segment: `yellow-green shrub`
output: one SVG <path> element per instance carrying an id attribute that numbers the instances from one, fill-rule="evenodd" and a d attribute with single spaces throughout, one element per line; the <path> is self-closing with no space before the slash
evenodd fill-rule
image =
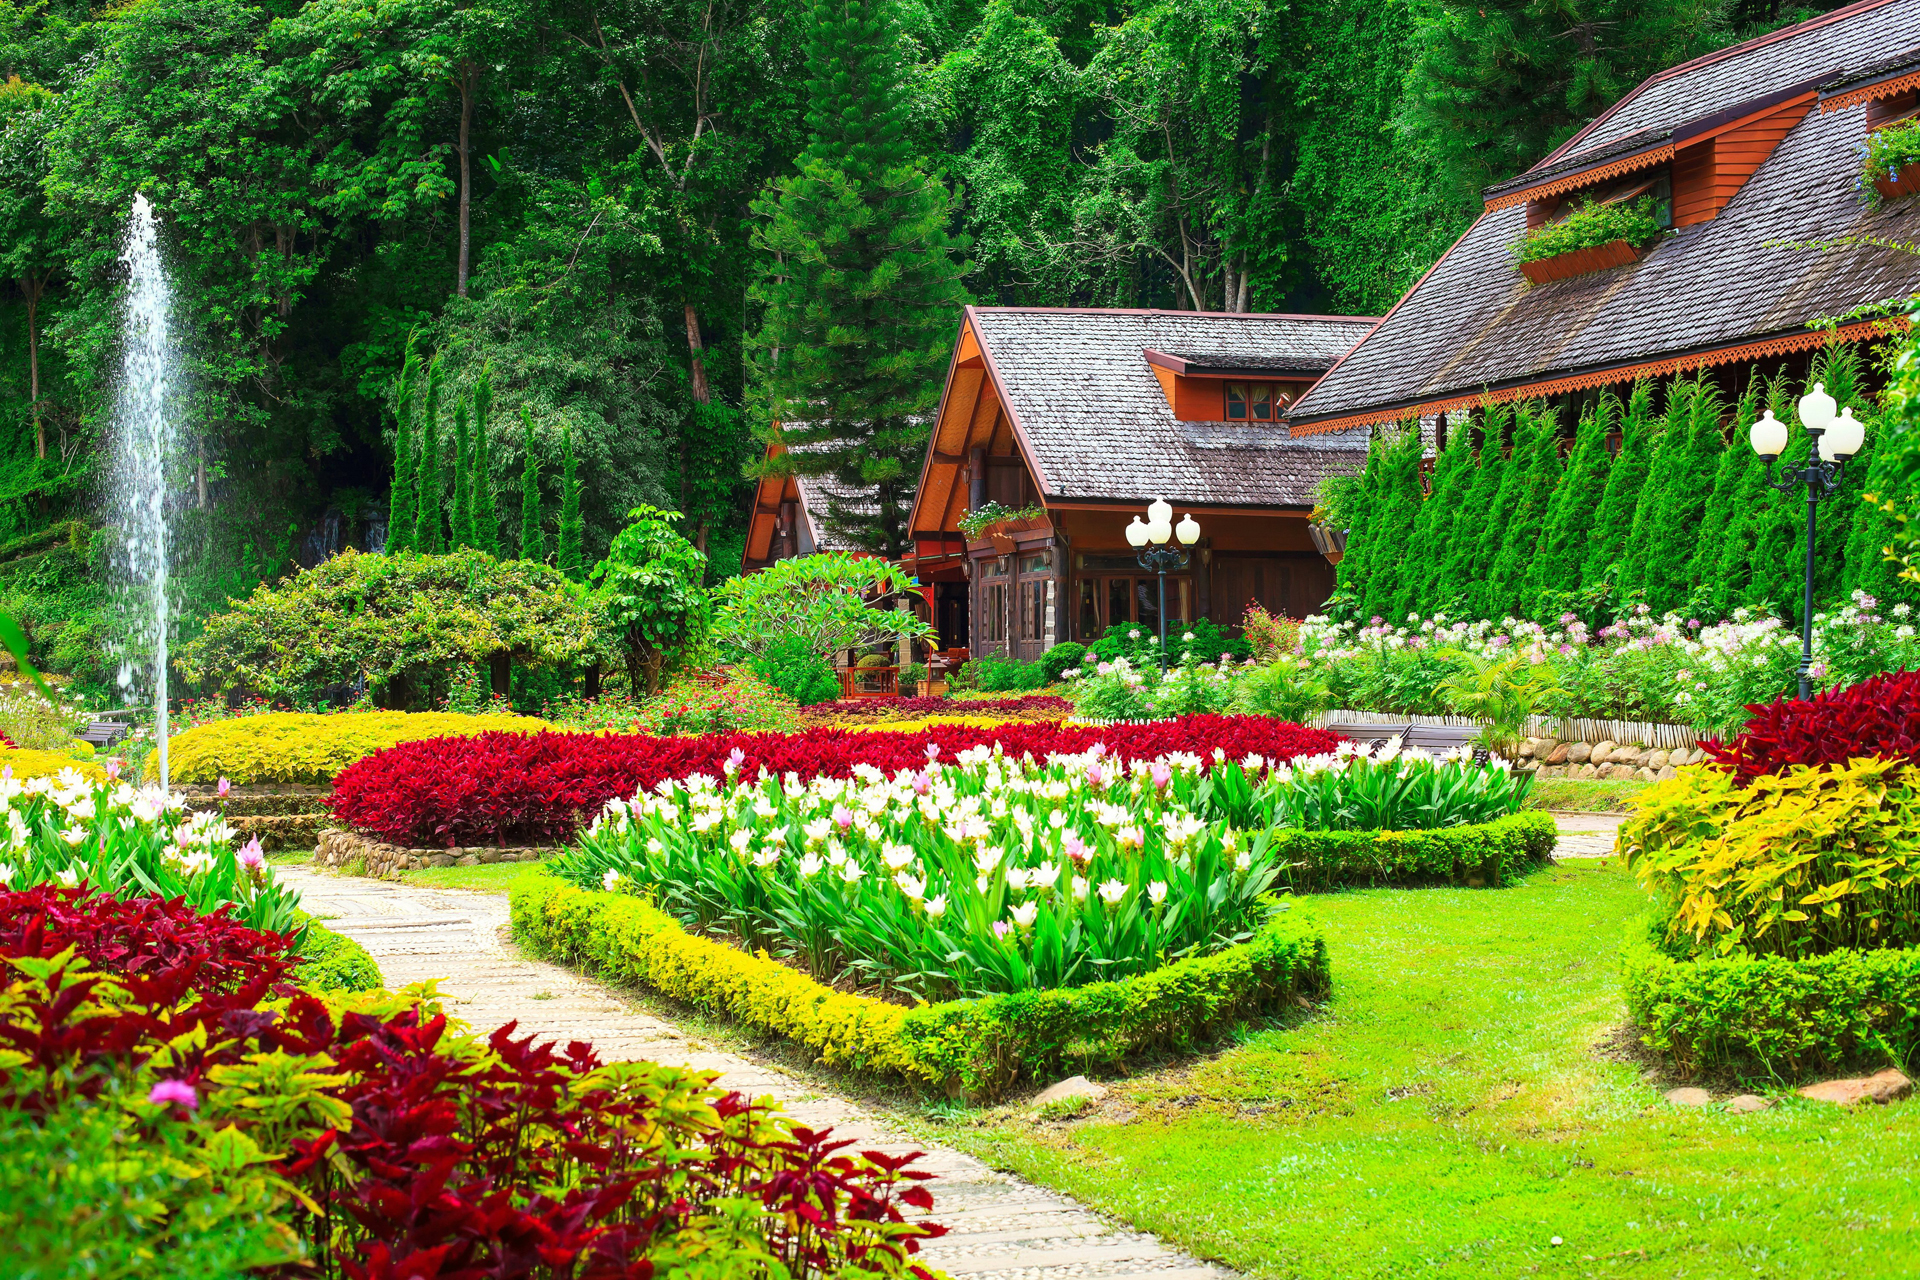
<path id="1" fill-rule="evenodd" d="M 1315 922 L 1302 910 L 1277 910 L 1249 941 L 1213 955 L 1183 960 L 1134 978 L 1062 990 L 1032 991 L 906 1007 L 833 990 L 770 958 L 686 933 L 678 921 L 639 898 L 572 887 L 544 870 L 532 870 L 515 879 L 511 892 L 515 935 L 534 949 L 615 980 L 638 983 L 796 1041 L 833 1064 L 893 1074 L 979 1098 L 998 1097 L 1019 1081 L 1051 1075 L 1069 1063 L 1115 1065 L 1135 1052 L 1182 1047 L 1306 996 L 1323 995 L 1330 982 L 1325 940 Z"/>
<path id="2" fill-rule="evenodd" d="M 213 783 L 223 776 L 236 784 L 280 782 L 327 785 L 341 769 L 368 755 L 403 742 L 432 738 L 472 736 L 491 731 L 535 732 L 556 727 L 542 720 L 524 716 L 379 711 L 332 714 L 280 713 L 244 717 L 202 725 L 169 739 L 169 772 L 173 783 Z M 150 781 L 157 777 L 157 754 L 149 753 L 145 774 Z"/>
<path id="3" fill-rule="evenodd" d="M 11 767 L 15 777 L 23 779 L 36 776 L 55 776 L 63 769 L 71 768 L 93 781 L 100 781 L 106 778 L 105 770 L 101 766 L 62 752 L 19 749 L 0 749 L 0 767 Z"/>
<path id="4" fill-rule="evenodd" d="M 1714 769 L 1688 769 L 1645 793 L 1618 836 L 1629 865 L 1656 896 L 1667 948 L 1675 955 L 1745 954 L 1807 957 L 1846 948 L 1902 947 L 1920 943 L 1920 795 L 1913 771 L 1903 760 L 1857 759 L 1845 765 L 1795 766 L 1783 773 L 1757 776 L 1743 789 L 1732 774 Z"/>

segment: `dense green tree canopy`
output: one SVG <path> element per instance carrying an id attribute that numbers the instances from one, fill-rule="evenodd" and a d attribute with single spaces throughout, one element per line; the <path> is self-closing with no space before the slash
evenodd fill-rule
<path id="1" fill-rule="evenodd" d="M 184 351 L 193 481 L 177 573 L 187 622 L 325 550 L 325 527 L 366 548 L 388 528 L 422 550 L 456 537 L 555 548 L 593 564 L 638 504 L 679 508 L 713 579 L 738 565 L 755 434 L 803 402 L 828 406 L 832 466 L 847 478 L 910 487 L 918 415 L 936 398 L 959 289 L 992 303 L 1377 313 L 1390 305 L 1473 216 L 1477 186 L 1533 163 L 1652 69 L 1812 12 L 1767 0 L 1121 0 L 849 0 L 796 6 L 749 0 L 156 0 L 102 7 L 70 0 L 0 0 L 0 559 L 63 518 L 111 516 L 86 504 L 101 474 L 117 328 L 119 238 L 133 194 L 146 193 L 162 220 Z M 472 438 L 456 467 L 454 410 L 464 402 Z M 890 550 L 901 531 L 883 517 L 866 541 Z M 414 518 L 388 510 L 397 478 Z M 875 305 L 897 281 L 912 305 Z M 570 446 L 579 488 L 563 488 Z"/>

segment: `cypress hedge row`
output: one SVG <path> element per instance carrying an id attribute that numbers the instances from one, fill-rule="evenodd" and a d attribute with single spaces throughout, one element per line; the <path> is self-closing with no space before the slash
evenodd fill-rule
<path id="1" fill-rule="evenodd" d="M 1744 605 L 1798 622 L 1803 568 L 1804 500 L 1766 488 L 1763 465 L 1748 444 L 1748 429 L 1767 407 L 1790 425 L 1801 387 L 1755 379 L 1731 407 L 1710 378 L 1675 378 L 1656 414 L 1654 384 L 1643 378 L 1623 400 L 1608 390 L 1582 412 L 1564 454 L 1558 410 L 1539 400 L 1487 405 L 1477 433 L 1454 427 L 1433 461 L 1430 495 L 1422 489 L 1422 437 L 1412 422 L 1377 434 L 1343 506 L 1349 537 L 1331 610 L 1403 622 L 1409 613 L 1498 619 L 1509 615 L 1550 622 L 1569 610 L 1594 623 L 1641 604 L 1710 622 Z M 1881 432 L 1873 405 L 1859 395 L 1859 352 L 1846 344 L 1821 357 L 1812 376 L 1868 425 L 1862 453 L 1848 464 L 1840 490 L 1822 502 L 1816 550 L 1815 607 L 1826 608 L 1860 588 L 1884 602 L 1911 597 L 1883 552 L 1894 537 L 1894 518 L 1864 500 Z M 1795 426 L 1775 474 L 1805 465 L 1810 438 Z"/>

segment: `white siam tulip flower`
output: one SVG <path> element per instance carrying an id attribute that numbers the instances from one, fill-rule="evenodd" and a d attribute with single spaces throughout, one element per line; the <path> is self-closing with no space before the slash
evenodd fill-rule
<path id="1" fill-rule="evenodd" d="M 915 853 L 911 846 L 903 844 L 889 844 L 884 847 L 882 857 L 889 869 L 897 872 L 908 866 L 914 861 Z"/>
<path id="2" fill-rule="evenodd" d="M 1089 891 L 1089 882 L 1085 877 L 1074 876 L 1071 881 L 1070 891 L 1073 899 L 1083 901 L 1087 898 Z"/>
<path id="3" fill-rule="evenodd" d="M 893 880 L 897 888 L 912 901 L 919 902 L 924 898 L 926 885 L 924 880 L 915 877 L 904 871 L 900 871 Z"/>
<path id="4" fill-rule="evenodd" d="M 752 857 L 753 865 L 760 868 L 770 867 L 778 862 L 783 852 L 783 847 L 769 843 L 759 848 Z"/>
<path id="5" fill-rule="evenodd" d="M 1038 901 L 1029 901 L 1011 909 L 1011 914 L 1015 923 L 1021 928 L 1030 928 L 1036 920 L 1039 907 Z"/>
<path id="6" fill-rule="evenodd" d="M 661 856 L 664 852 L 664 847 L 661 841 L 657 837 L 648 839 L 646 847 L 649 853 L 654 856 Z"/>
<path id="7" fill-rule="evenodd" d="M 946 913 L 947 903 L 945 895 L 940 895 L 926 901 L 925 906 L 928 915 L 932 918 L 940 918 Z"/>
<path id="8" fill-rule="evenodd" d="M 78 874 L 73 868 L 60 868 L 55 873 L 56 877 L 66 888 L 73 888 L 77 886 L 79 878 Z"/>
<path id="9" fill-rule="evenodd" d="M 1100 885 L 1098 891 L 1101 898 L 1108 906 L 1117 906 L 1125 897 L 1128 891 L 1128 886 L 1116 879 L 1109 879 Z"/>
<path id="10" fill-rule="evenodd" d="M 73 824 L 61 832 L 62 838 L 71 846 L 76 847 L 86 840 L 89 834 L 86 828 Z"/>
<path id="11" fill-rule="evenodd" d="M 1167 897 L 1168 887 L 1164 882 L 1154 881 L 1149 886 L 1149 896 L 1152 903 L 1157 906 L 1163 903 Z"/>
<path id="12" fill-rule="evenodd" d="M 809 851 L 801 860 L 799 867 L 802 877 L 810 879 L 824 869 L 825 863 L 817 856 Z"/>
<path id="13" fill-rule="evenodd" d="M 844 882 L 850 885 L 855 884 L 865 875 L 865 870 L 856 860 L 849 858 L 840 865 L 840 874 Z"/>
<path id="14" fill-rule="evenodd" d="M 619 873 L 615 870 L 610 868 L 603 874 L 602 885 L 604 891 L 612 892 L 619 881 Z"/>
<path id="15" fill-rule="evenodd" d="M 735 852 L 744 854 L 753 839 L 754 833 L 751 828 L 740 828 L 731 833 L 728 838 L 728 842 Z"/>

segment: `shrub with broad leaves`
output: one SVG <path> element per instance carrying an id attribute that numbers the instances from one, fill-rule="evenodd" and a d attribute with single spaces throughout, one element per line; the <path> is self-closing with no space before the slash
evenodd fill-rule
<path id="1" fill-rule="evenodd" d="M 1749 705 L 1751 716 L 1740 735 L 1728 743 L 1706 740 L 1701 745 L 1718 766 L 1733 773 L 1743 786 L 1759 776 L 1783 773 L 1795 765 L 1842 764 L 1859 757 L 1920 762 L 1920 672 L 1904 670 L 1867 679 L 1846 688 L 1817 693 L 1809 700 L 1779 699 L 1768 705 Z"/>
<path id="2" fill-rule="evenodd" d="M 751 778 L 763 768 L 778 778 L 792 772 L 802 783 L 820 776 L 847 777 L 862 763 L 890 773 L 925 765 L 931 751 L 948 760 L 967 748 L 998 745 L 1010 756 L 1082 753 L 1102 744 L 1127 762 L 1184 752 L 1201 756 L 1203 769 L 1214 761 L 1255 755 L 1280 760 L 1332 750 L 1338 735 L 1265 718 L 1205 715 L 1116 729 L 1052 724 L 938 725 L 911 732 L 811 729 L 799 734 L 728 734 L 676 737 L 499 734 L 402 744 L 364 759 L 341 773 L 329 803 L 339 821 L 392 843 L 415 847 L 519 843 L 564 844 L 611 799 L 625 799 L 660 782 L 703 773 L 718 779 L 730 764 Z"/>
<path id="3" fill-rule="evenodd" d="M 192 919 L 45 887 L 0 899 L 0 1121 L 10 1140 L 32 1150 L 102 1117 L 117 1159 L 155 1167 L 140 1189 L 150 1214 L 111 1220 L 146 1260 L 143 1274 L 173 1274 L 200 1258 L 270 1277 L 347 1278 L 504 1275 L 534 1278 L 647 1277 L 697 1269 L 704 1275 L 928 1277 L 912 1255 L 942 1228 L 905 1219 L 933 1203 L 914 1158 L 862 1152 L 712 1085 L 710 1074 L 640 1063 L 603 1064 L 586 1044 L 537 1044 L 506 1026 L 479 1038 L 445 1017 L 428 990 L 318 997 L 285 984 L 291 961 L 212 917 L 197 940 Z M 92 1256 L 85 1214 L 70 1233 L 37 1232 L 51 1274 L 78 1274 Z M 48 1179 L 26 1205 L 53 1212 L 65 1203 L 58 1179 Z M 0 1209 L 10 1244 L 27 1228 L 12 1197 Z M 228 1233 L 224 1253 L 204 1247 L 208 1215 Z"/>

